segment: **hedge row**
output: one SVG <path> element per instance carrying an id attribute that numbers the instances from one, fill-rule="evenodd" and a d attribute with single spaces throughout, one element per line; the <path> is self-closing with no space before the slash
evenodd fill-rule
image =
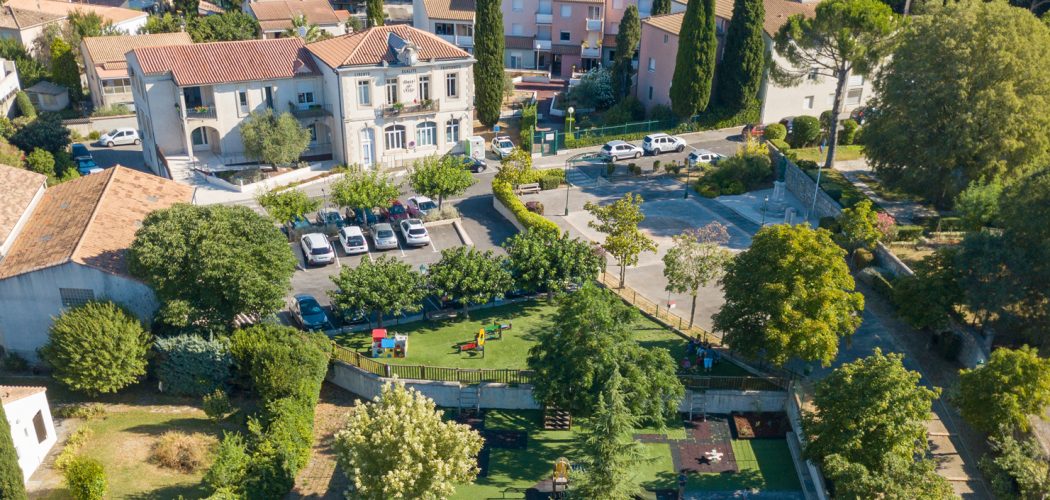
<path id="1" fill-rule="evenodd" d="M 497 178 L 492 181 L 493 194 L 503 205 L 509 209 L 516 218 L 527 230 L 531 230 L 560 233 L 558 226 L 553 222 L 535 213 L 528 211 L 525 206 L 514 193 L 513 187 L 508 181 Z"/>
<path id="2" fill-rule="evenodd" d="M 233 359 L 226 341 L 221 339 L 208 340 L 196 335 L 180 335 L 175 337 L 157 339 L 153 347 L 156 355 L 154 363 L 155 374 L 158 380 L 163 383 L 164 390 L 179 395 L 202 396 L 224 387 L 230 378 L 233 364 Z"/>

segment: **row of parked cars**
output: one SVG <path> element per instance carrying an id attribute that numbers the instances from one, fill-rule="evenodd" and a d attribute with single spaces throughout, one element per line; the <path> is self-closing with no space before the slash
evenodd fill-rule
<path id="1" fill-rule="evenodd" d="M 656 133 L 645 136 L 641 146 L 620 140 L 611 141 L 605 144 L 599 152 L 599 156 L 607 161 L 613 162 L 628 159 L 637 159 L 644 155 L 658 155 L 671 152 L 681 153 L 689 146 L 683 138 L 663 133 Z M 704 149 L 695 149 L 686 156 L 686 165 L 693 167 L 703 164 L 716 163 L 724 157 L 717 153 Z"/>
<path id="2" fill-rule="evenodd" d="M 377 216 L 372 208 L 346 209 L 345 216 L 334 209 L 326 208 L 317 212 L 316 223 L 321 226 L 332 225 L 338 227 L 337 239 L 347 256 L 369 252 L 367 236 L 371 236 L 373 247 L 377 250 L 395 249 L 399 247 L 398 232 L 407 246 L 414 247 L 426 246 L 430 244 L 430 236 L 421 218 L 438 207 L 430 198 L 423 196 L 416 196 L 408 199 L 406 204 L 402 204 L 400 200 L 393 200 L 389 206 L 381 208 Z M 335 251 L 329 239 L 324 233 L 312 232 L 301 235 L 300 244 L 307 265 L 326 265 L 336 261 Z"/>

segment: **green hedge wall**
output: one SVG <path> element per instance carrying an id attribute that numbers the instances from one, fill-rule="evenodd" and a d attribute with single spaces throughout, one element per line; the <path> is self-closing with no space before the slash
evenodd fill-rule
<path id="1" fill-rule="evenodd" d="M 508 208 L 517 219 L 525 228 L 540 231 L 551 231 L 555 233 L 560 233 L 558 226 L 553 222 L 540 215 L 528 211 L 525 206 L 514 193 L 513 186 L 504 180 L 496 178 L 492 181 L 493 194 L 502 204 Z"/>
<path id="2" fill-rule="evenodd" d="M 225 386 L 230 379 L 233 360 L 228 344 L 223 340 L 214 340 L 210 341 L 195 335 L 182 335 L 174 337 L 158 339 L 154 345 L 155 356 L 154 367 L 156 376 L 163 384 L 166 391 L 179 395 L 202 396 Z"/>

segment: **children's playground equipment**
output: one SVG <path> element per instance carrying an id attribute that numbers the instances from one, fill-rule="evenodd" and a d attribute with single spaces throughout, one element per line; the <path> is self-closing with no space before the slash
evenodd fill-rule
<path id="1" fill-rule="evenodd" d="M 507 323 L 505 324 L 496 322 L 491 325 L 484 326 L 482 330 L 487 340 L 500 340 L 504 331 L 512 330 L 512 323 Z"/>
<path id="2" fill-rule="evenodd" d="M 398 335 L 388 336 L 387 329 L 372 329 L 372 343 L 371 350 L 373 358 L 402 358 L 407 356 L 407 335 Z"/>
<path id="3" fill-rule="evenodd" d="M 559 493 L 563 493 L 568 489 L 569 479 L 569 475 L 571 467 L 570 463 L 565 457 L 560 457 L 555 462 L 552 477 L 552 492 L 556 496 L 560 497 Z"/>
<path id="4" fill-rule="evenodd" d="M 457 347 L 460 354 L 465 352 L 472 353 L 480 353 L 482 358 L 484 358 L 485 352 L 485 348 L 484 348 L 487 336 L 484 329 L 479 329 L 473 342 L 469 342 L 458 344 Z"/>

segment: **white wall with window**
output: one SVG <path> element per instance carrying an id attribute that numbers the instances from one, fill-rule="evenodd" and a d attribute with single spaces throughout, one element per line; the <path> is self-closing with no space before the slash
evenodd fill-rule
<path id="1" fill-rule="evenodd" d="M 3 407 L 9 426 L 23 476 L 26 481 L 45 459 L 49 451 L 57 441 L 57 436 L 46 396 L 46 389 L 42 387 L 22 387 L 0 386 L 0 399 L 3 399 Z"/>
<path id="2" fill-rule="evenodd" d="M 385 150 L 393 150 L 404 149 L 407 147 L 406 134 L 406 127 L 403 125 L 391 125 L 384 128 L 384 146 Z"/>
<path id="3" fill-rule="evenodd" d="M 416 147 L 432 147 L 437 146 L 437 127 L 435 122 L 431 121 L 428 121 L 417 124 L 416 128 Z"/>

